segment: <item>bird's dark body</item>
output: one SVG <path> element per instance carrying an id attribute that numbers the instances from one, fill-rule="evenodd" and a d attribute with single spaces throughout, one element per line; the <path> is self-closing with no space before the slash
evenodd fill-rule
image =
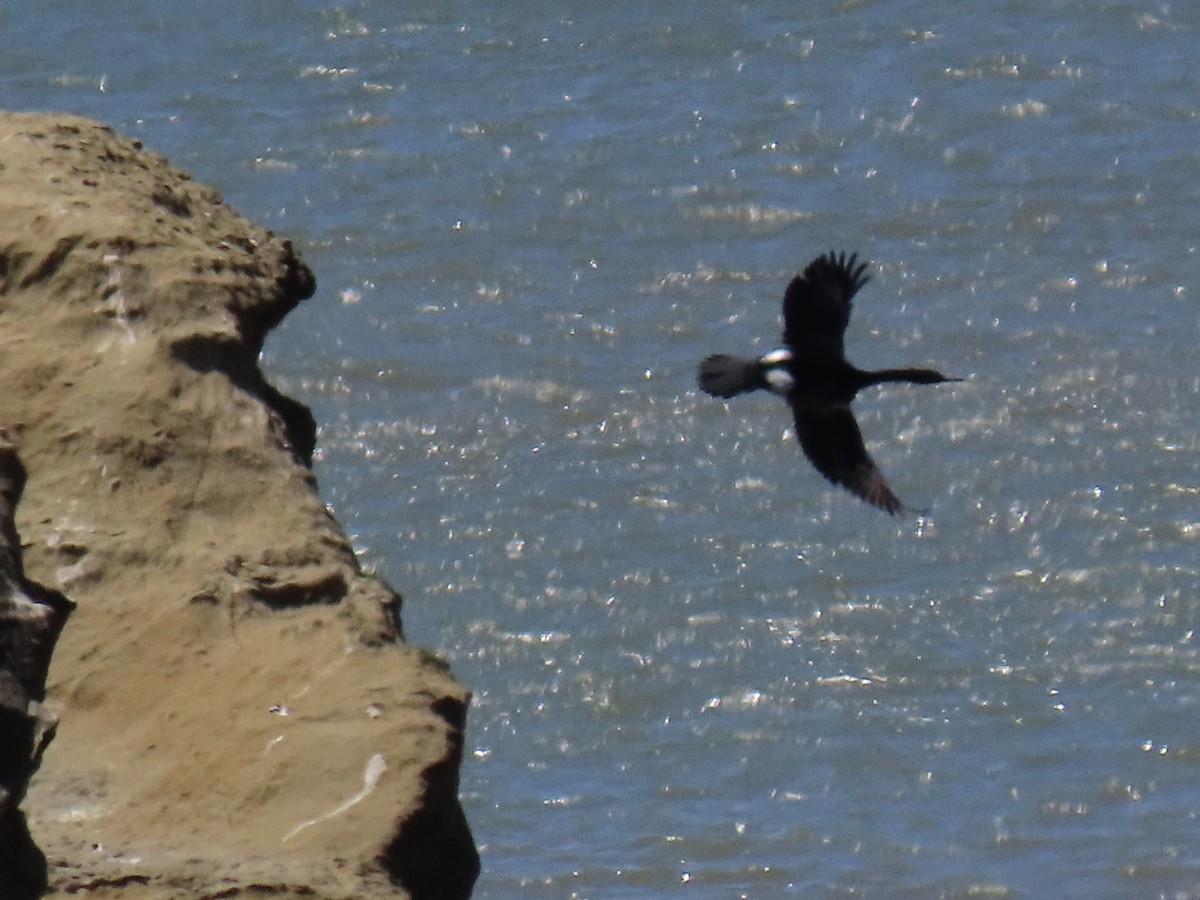
<path id="1" fill-rule="evenodd" d="M 859 391 L 870 383 L 867 374 L 843 359 L 808 361 L 793 357 L 787 366 L 796 383 L 787 394 L 786 398 L 794 409 L 824 409 L 832 407 L 848 407 Z"/>
<path id="2" fill-rule="evenodd" d="M 792 409 L 798 438 L 807 457 L 824 476 L 893 515 L 904 508 L 869 456 L 849 405 L 865 387 L 888 382 L 931 384 L 956 380 L 931 369 L 913 368 L 862 370 L 845 360 L 844 333 L 848 324 L 853 297 L 867 280 L 865 263 L 857 264 L 857 255 L 829 254 L 814 259 L 788 286 L 783 305 L 785 347 L 756 358 L 714 353 L 699 364 L 699 386 L 708 393 L 725 399 L 762 388 L 782 395 Z"/>

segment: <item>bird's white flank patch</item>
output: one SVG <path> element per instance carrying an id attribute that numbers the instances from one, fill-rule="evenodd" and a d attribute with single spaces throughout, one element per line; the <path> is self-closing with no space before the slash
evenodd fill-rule
<path id="1" fill-rule="evenodd" d="M 795 379 L 785 366 L 792 360 L 791 350 L 784 348 L 779 348 L 760 357 L 759 364 L 765 367 L 764 376 L 771 390 L 785 397 L 795 385 Z"/>
<path id="2" fill-rule="evenodd" d="M 785 369 L 773 367 L 765 370 L 765 377 L 772 391 L 784 395 L 788 394 L 795 384 L 795 380 L 791 374 Z"/>

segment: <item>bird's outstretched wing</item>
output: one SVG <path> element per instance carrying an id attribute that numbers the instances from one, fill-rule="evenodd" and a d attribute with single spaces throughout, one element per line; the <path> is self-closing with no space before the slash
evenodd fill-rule
<path id="1" fill-rule="evenodd" d="M 905 507 L 892 491 L 866 450 L 860 430 L 848 407 L 820 411 L 798 410 L 794 415 L 798 439 L 805 454 L 819 472 L 832 482 L 847 489 L 867 502 L 894 515 Z"/>
<path id="2" fill-rule="evenodd" d="M 813 260 L 788 286 L 783 302 L 784 342 L 800 358 L 844 358 L 843 336 L 849 321 L 854 294 L 870 279 L 864 274 L 868 263 L 857 263 L 857 255 L 836 254 L 831 252 Z"/>

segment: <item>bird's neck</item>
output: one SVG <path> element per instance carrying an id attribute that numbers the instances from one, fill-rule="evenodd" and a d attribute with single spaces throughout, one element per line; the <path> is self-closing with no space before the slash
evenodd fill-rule
<path id="1" fill-rule="evenodd" d="M 894 368 L 863 372 L 865 379 L 865 386 L 891 382 L 903 382 L 921 384 L 934 384 L 950 380 L 940 373 L 931 369 L 909 368 Z"/>

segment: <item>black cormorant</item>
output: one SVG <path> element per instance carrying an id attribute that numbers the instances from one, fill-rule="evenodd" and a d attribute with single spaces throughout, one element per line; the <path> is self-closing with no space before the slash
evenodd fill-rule
<path id="1" fill-rule="evenodd" d="M 846 361 L 843 341 L 855 294 L 870 278 L 864 274 L 869 264 L 857 262 L 857 255 L 828 253 L 813 260 L 788 286 L 783 300 L 783 347 L 755 359 L 715 353 L 699 365 L 699 385 L 706 393 L 724 398 L 763 388 L 781 395 L 792 408 L 797 436 L 806 456 L 824 477 L 893 515 L 904 509 L 869 455 L 849 404 L 864 387 L 889 382 L 932 384 L 957 380 L 930 369 L 907 368 L 864 371 Z"/>

